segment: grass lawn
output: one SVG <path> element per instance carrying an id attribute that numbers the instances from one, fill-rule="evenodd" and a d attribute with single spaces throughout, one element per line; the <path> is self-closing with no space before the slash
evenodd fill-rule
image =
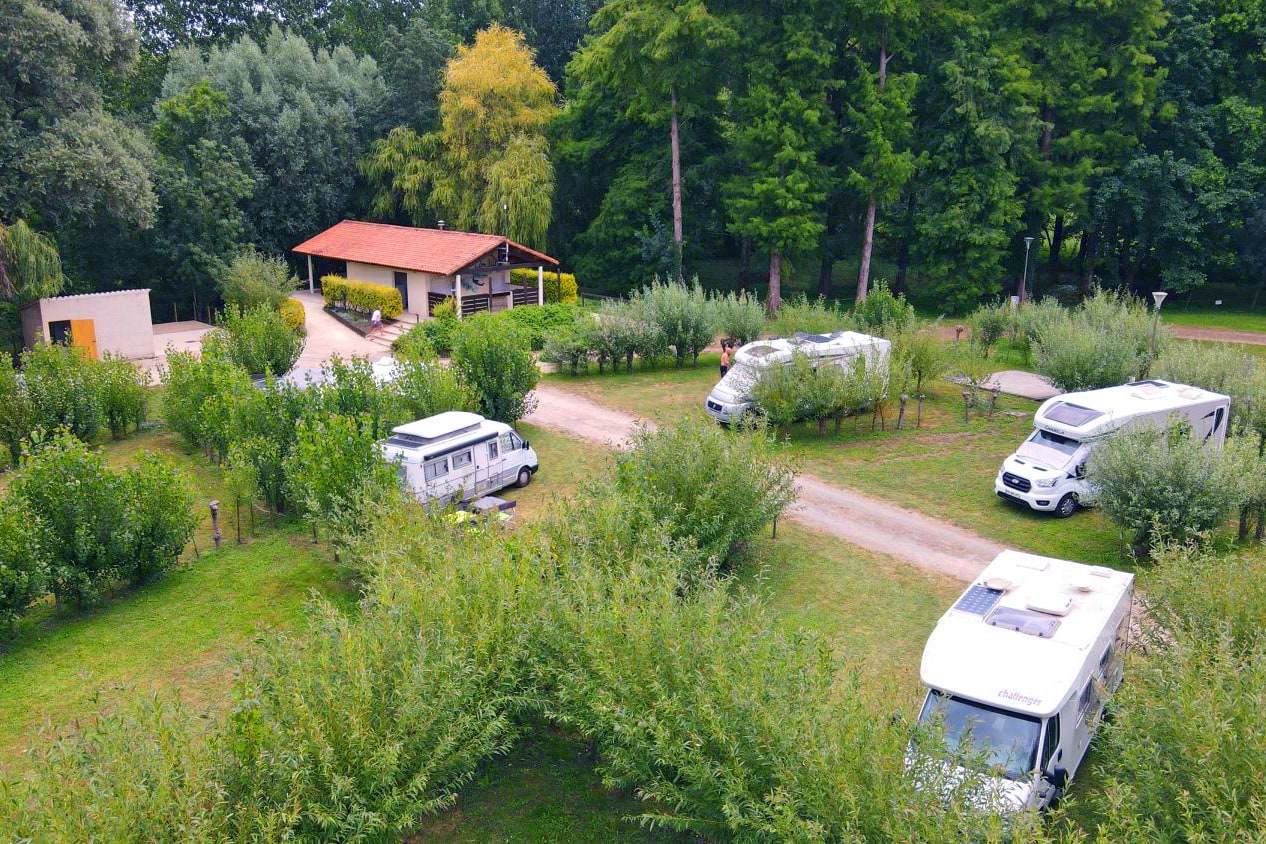
<path id="1" fill-rule="evenodd" d="M 530 520 L 546 513 L 554 503 L 572 494 L 585 482 L 612 469 L 612 455 L 603 447 L 540 427 L 520 422 L 515 428 L 539 455 L 541 468 L 527 488 L 519 489 L 512 487 L 497 493 L 498 497 L 518 501 L 515 510 L 517 520 Z"/>

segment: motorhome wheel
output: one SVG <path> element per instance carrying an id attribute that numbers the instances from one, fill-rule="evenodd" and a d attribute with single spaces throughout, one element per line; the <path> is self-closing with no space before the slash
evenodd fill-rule
<path id="1" fill-rule="evenodd" d="M 1066 518 L 1071 516 L 1076 512 L 1077 506 L 1077 501 L 1074 494 L 1070 493 L 1063 496 L 1057 505 L 1056 510 L 1057 515 L 1062 518 Z"/>
<path id="2" fill-rule="evenodd" d="M 531 480 L 532 474 L 528 468 L 524 467 L 519 472 L 516 486 L 520 488 L 528 486 Z"/>

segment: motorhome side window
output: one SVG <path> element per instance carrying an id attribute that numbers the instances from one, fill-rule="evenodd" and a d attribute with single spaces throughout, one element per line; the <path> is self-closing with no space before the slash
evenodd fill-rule
<path id="1" fill-rule="evenodd" d="M 487 445 L 488 451 L 488 456 L 490 460 L 496 459 L 499 455 L 499 449 L 498 440 L 494 438 L 495 439 L 489 441 Z"/>
<path id="2" fill-rule="evenodd" d="M 1085 718 L 1096 702 L 1095 678 L 1091 677 L 1088 681 L 1080 696 L 1078 705 L 1079 715 Z"/>
<path id="3" fill-rule="evenodd" d="M 452 459 L 452 465 L 454 470 L 470 465 L 473 460 L 471 451 L 468 450 L 454 455 Z"/>
<path id="4" fill-rule="evenodd" d="M 424 467 L 424 476 L 426 480 L 433 480 L 447 474 L 449 470 L 448 461 L 446 457 L 426 464 Z"/>

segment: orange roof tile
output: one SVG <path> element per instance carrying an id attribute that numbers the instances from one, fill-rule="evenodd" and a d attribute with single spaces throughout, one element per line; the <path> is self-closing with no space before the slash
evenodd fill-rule
<path id="1" fill-rule="evenodd" d="M 295 253 L 442 275 L 451 275 L 505 244 L 533 259 L 553 265 L 559 264 L 556 259 L 511 241 L 503 236 L 345 220 L 293 248 Z"/>

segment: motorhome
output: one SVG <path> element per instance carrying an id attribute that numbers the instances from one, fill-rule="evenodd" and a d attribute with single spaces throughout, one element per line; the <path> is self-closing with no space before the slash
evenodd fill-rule
<path id="1" fill-rule="evenodd" d="M 751 390 L 763 372 L 772 367 L 789 365 L 797 354 L 808 356 L 815 366 L 830 365 L 849 366 L 862 357 L 867 365 L 881 367 L 886 371 L 891 343 L 887 340 L 851 331 L 839 331 L 829 334 L 796 333 L 793 337 L 754 341 L 741 346 L 735 353 L 729 370 L 713 388 L 705 400 L 705 411 L 722 425 L 736 422 L 752 408 Z"/>
<path id="2" fill-rule="evenodd" d="M 982 764 L 980 788 L 989 795 L 985 807 L 1001 813 L 1051 806 L 1084 761 L 1107 700 L 1121 683 L 1132 608 L 1134 575 L 1125 572 L 1009 550 L 1000 553 L 939 620 L 927 642 L 920 667 L 921 683 L 928 689 L 919 721 L 934 724 L 945 744 L 946 758 L 971 759 Z M 968 775 L 955 763 L 960 783 Z"/>
<path id="3" fill-rule="evenodd" d="M 1175 416 L 1190 426 L 1192 434 L 1210 445 L 1221 446 L 1225 440 L 1230 408 L 1230 398 L 1203 389 L 1156 379 L 1151 379 L 1108 388 L 1059 395 L 1043 403 L 1034 416 L 1034 431 L 1003 463 L 995 479 L 995 492 L 1005 500 L 1023 504 L 1037 511 L 1053 512 L 1062 517 L 1071 516 L 1079 506 L 1093 505 L 1096 493 L 1086 477 L 1087 460 L 1096 444 L 1123 427 L 1146 424 L 1164 426 Z"/>
<path id="4" fill-rule="evenodd" d="M 398 465 L 401 478 L 421 501 L 444 504 L 472 500 L 509 486 L 526 487 L 539 469 L 539 460 L 535 451 L 508 425 L 470 412 L 450 411 L 396 427 L 379 446 L 386 459 Z"/>

